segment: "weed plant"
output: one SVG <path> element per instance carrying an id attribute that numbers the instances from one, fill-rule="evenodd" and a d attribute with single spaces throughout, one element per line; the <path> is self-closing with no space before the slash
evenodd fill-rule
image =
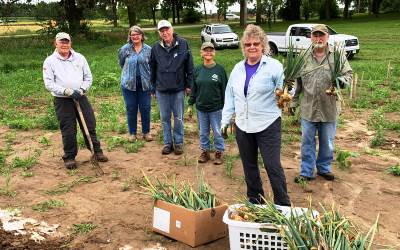
<path id="1" fill-rule="evenodd" d="M 123 144 L 124 150 L 127 153 L 138 153 L 143 146 L 144 148 L 144 141 L 140 140 L 136 140 L 135 142 L 131 143 L 128 142 Z"/>
<path id="2" fill-rule="evenodd" d="M 392 166 L 387 169 L 387 173 L 391 174 L 395 176 L 400 176 L 400 163 L 397 164 Z"/>
<path id="3" fill-rule="evenodd" d="M 97 226 L 90 222 L 85 222 L 87 223 L 73 224 L 72 231 L 73 234 L 78 235 L 87 234 L 94 230 Z"/>
<path id="4" fill-rule="evenodd" d="M 32 209 L 39 212 L 46 212 L 50 210 L 55 208 L 59 208 L 65 206 L 65 202 L 61 200 L 51 199 L 50 200 L 39 203 L 32 206 Z"/>
<path id="5" fill-rule="evenodd" d="M 51 195 L 59 195 L 64 194 L 69 192 L 74 188 L 85 183 L 93 183 L 97 181 L 94 177 L 88 176 L 82 176 L 77 179 L 69 183 L 64 184 L 63 182 L 52 189 L 45 191 L 46 194 Z"/>
<path id="6" fill-rule="evenodd" d="M 349 157 L 358 157 L 359 155 L 359 154 L 349 151 L 345 150 L 341 150 L 338 148 L 336 148 L 336 164 L 338 168 L 342 170 L 346 170 L 351 168 L 351 162 L 349 159 Z"/>
<path id="7" fill-rule="evenodd" d="M 224 154 L 223 159 L 224 157 L 224 160 L 225 172 L 228 177 L 233 178 L 233 168 L 236 161 L 241 158 L 240 157 L 239 154 L 232 155 L 230 154 Z"/>

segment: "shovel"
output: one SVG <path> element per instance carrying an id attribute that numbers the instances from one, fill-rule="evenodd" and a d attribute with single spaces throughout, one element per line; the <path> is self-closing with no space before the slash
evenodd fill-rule
<path id="1" fill-rule="evenodd" d="M 96 174 L 96 176 L 100 176 L 104 174 L 104 172 L 101 168 L 98 162 L 96 155 L 94 151 L 93 143 L 88 130 L 85 119 L 83 115 L 82 110 L 78 101 L 77 100 L 73 100 L 77 109 L 85 134 L 87 140 L 88 140 L 90 148 L 91 153 L 92 153 L 90 161 L 92 165 L 95 170 Z"/>

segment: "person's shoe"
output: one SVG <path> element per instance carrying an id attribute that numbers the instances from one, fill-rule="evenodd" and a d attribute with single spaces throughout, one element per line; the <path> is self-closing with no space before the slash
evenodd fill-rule
<path id="1" fill-rule="evenodd" d="M 164 155 L 168 155 L 168 154 L 172 153 L 173 149 L 174 148 L 170 145 L 164 145 L 164 146 L 162 150 L 162 154 Z"/>
<path id="2" fill-rule="evenodd" d="M 198 162 L 201 163 L 205 163 L 210 160 L 210 155 L 209 151 L 205 150 L 202 150 L 202 152 L 199 158 L 198 157 Z"/>
<path id="3" fill-rule="evenodd" d="M 78 168 L 77 167 L 77 165 L 75 159 L 64 159 L 64 166 L 68 169 L 70 170 Z"/>
<path id="4" fill-rule="evenodd" d="M 333 173 L 332 172 L 329 172 L 325 173 L 317 173 L 318 175 L 322 177 L 326 180 L 331 181 L 333 181 L 335 177 Z"/>
<path id="5" fill-rule="evenodd" d="M 143 140 L 147 141 L 145 142 L 149 142 L 153 141 L 153 137 L 148 133 L 143 135 Z"/>
<path id="6" fill-rule="evenodd" d="M 181 144 L 177 144 L 176 146 L 175 144 L 175 148 L 174 151 L 175 155 L 179 155 L 183 154 L 183 145 Z"/>
<path id="7" fill-rule="evenodd" d="M 107 156 L 105 156 L 103 152 L 99 152 L 95 153 L 97 161 L 102 162 L 108 162 L 108 160 L 109 160 Z"/>
<path id="8" fill-rule="evenodd" d="M 219 151 L 216 151 L 215 154 L 214 165 L 219 165 L 223 164 L 223 152 Z"/>
<path id="9" fill-rule="evenodd" d="M 307 182 L 314 180 L 316 178 L 304 176 L 302 175 L 298 175 L 300 176 L 296 176 L 294 179 L 294 182 L 300 184 L 298 183 Z"/>
<path id="10" fill-rule="evenodd" d="M 132 142 L 136 142 L 137 138 L 138 137 L 134 134 L 133 134 L 129 136 L 128 141 L 134 143 Z"/>

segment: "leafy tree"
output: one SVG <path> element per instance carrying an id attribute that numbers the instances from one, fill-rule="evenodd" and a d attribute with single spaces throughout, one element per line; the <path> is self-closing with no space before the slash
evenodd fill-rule
<path id="1" fill-rule="evenodd" d="M 321 20 L 324 19 L 338 18 L 339 16 L 339 8 L 338 3 L 334 0 L 326 0 L 321 3 L 319 12 L 319 16 Z"/>
<path id="2" fill-rule="evenodd" d="M 301 0 L 286 0 L 285 6 L 282 10 L 282 18 L 286 20 L 299 20 L 300 18 L 300 12 Z"/>
<path id="3" fill-rule="evenodd" d="M 400 0 L 383 0 L 382 4 L 381 5 L 381 9 L 385 12 L 400 12 Z"/>

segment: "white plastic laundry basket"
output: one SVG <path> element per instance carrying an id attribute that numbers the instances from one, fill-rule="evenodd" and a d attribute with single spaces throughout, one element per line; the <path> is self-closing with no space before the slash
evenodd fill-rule
<path id="1" fill-rule="evenodd" d="M 237 208 L 243 205 L 240 204 L 236 204 L 230 206 L 225 212 L 223 219 L 224 223 L 228 224 L 230 248 L 232 250 L 240 250 L 244 249 L 255 250 L 288 250 L 289 248 L 279 233 L 279 226 L 269 223 L 260 223 L 236 221 L 229 219 L 229 214 Z M 292 209 L 294 214 L 299 215 L 303 214 L 308 209 L 304 208 L 295 208 L 280 206 L 275 206 L 286 216 L 290 216 Z M 319 212 L 313 211 L 315 217 Z"/>

